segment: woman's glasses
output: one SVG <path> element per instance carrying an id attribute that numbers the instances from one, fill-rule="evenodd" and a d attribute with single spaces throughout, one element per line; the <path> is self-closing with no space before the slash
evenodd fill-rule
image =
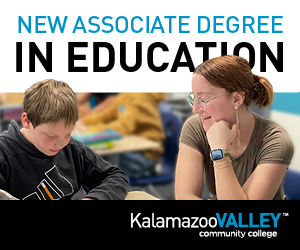
<path id="1" fill-rule="evenodd" d="M 210 98 L 208 99 L 203 99 L 205 98 L 198 96 L 196 96 L 192 93 L 188 93 L 190 94 L 185 94 L 186 99 L 187 97 L 188 103 L 189 103 L 191 107 L 195 107 L 194 106 L 195 101 L 198 106 L 202 111 L 206 111 L 207 107 L 207 103 L 210 101 L 222 96 L 224 95 L 218 95 L 220 96 Z"/>

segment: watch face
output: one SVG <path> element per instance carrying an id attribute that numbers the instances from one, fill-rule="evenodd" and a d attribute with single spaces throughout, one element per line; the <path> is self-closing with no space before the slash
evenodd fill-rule
<path id="1" fill-rule="evenodd" d="M 217 149 L 212 151 L 211 150 L 211 154 L 212 160 L 216 161 L 217 160 L 223 159 L 223 153 L 221 149 Z"/>

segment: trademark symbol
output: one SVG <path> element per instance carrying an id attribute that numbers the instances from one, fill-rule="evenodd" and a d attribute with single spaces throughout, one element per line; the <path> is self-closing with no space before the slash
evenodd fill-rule
<path id="1" fill-rule="evenodd" d="M 283 213 L 283 216 L 289 216 L 289 213 Z"/>

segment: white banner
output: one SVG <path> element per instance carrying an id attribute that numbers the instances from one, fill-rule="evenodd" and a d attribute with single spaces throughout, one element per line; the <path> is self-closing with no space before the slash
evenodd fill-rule
<path id="1" fill-rule="evenodd" d="M 269 78 L 276 92 L 299 92 L 300 88 L 298 75 L 299 69 L 298 59 L 300 55 L 297 32 L 299 23 L 297 16 L 299 9 L 296 1 L 188 1 L 77 1 L 23 1 L 7 1 L 1 4 L 0 26 L 1 30 L 0 51 L 1 55 L 0 70 L 1 75 L 0 92 L 22 92 L 35 82 L 49 78 L 65 81 L 77 92 L 189 92 L 191 88 L 191 80 L 193 69 L 205 60 L 225 54 L 237 54 L 247 59 L 253 67 L 253 73 Z"/>

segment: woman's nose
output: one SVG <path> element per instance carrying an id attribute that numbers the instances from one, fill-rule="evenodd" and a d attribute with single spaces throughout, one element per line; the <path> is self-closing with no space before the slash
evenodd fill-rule
<path id="1" fill-rule="evenodd" d="M 198 106 L 196 103 L 194 103 L 193 108 L 192 110 L 194 114 L 197 114 L 202 111 Z"/>

